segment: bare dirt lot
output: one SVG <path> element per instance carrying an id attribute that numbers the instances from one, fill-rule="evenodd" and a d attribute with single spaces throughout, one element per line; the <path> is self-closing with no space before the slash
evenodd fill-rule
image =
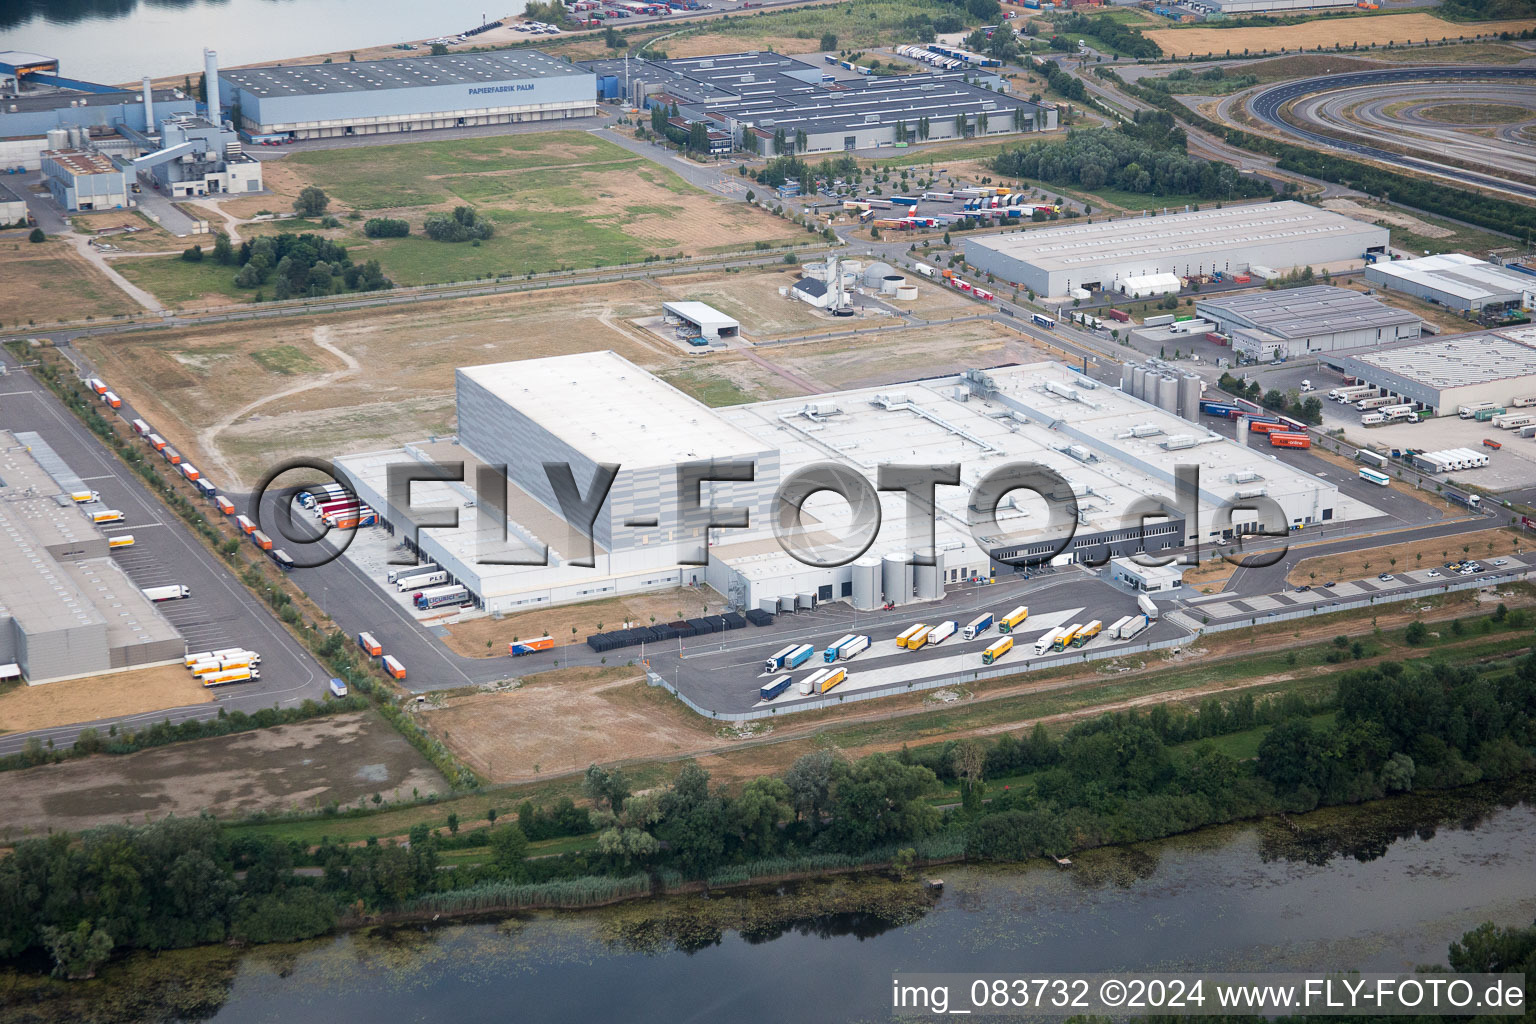
<path id="1" fill-rule="evenodd" d="M 833 319 L 801 301 L 779 294 L 779 289 L 791 286 L 802 277 L 798 268 L 728 275 L 714 274 L 692 274 L 667 277 L 656 283 L 669 301 L 702 301 L 741 322 L 743 333 L 755 341 L 805 334 L 828 329 L 834 323 Z"/>
<path id="2" fill-rule="evenodd" d="M 645 626 L 724 611 L 726 601 L 708 586 L 639 594 L 574 605 L 568 605 L 506 616 L 499 621 L 489 618 L 479 618 L 450 625 L 445 643 L 454 652 L 467 657 L 507 657 L 507 643 L 513 640 L 549 635 L 554 637 L 557 646 L 584 643 L 587 636 L 600 631 L 622 629 L 626 621 Z"/>
<path id="3" fill-rule="evenodd" d="M 1250 50 L 1255 52 L 1308 49 L 1324 46 L 1382 45 L 1422 40 L 1461 39 L 1507 31 L 1517 32 L 1536 26 L 1536 20 L 1466 23 L 1453 23 L 1425 12 L 1340 18 L 1323 18 L 1295 25 L 1221 29 L 1201 27 L 1152 31 L 1145 33 L 1171 56 Z"/>
<path id="4" fill-rule="evenodd" d="M 211 702 L 213 696 L 194 679 L 182 665 L 177 664 L 31 686 L 22 686 L 0 695 L 0 732 L 25 732 L 105 718 L 148 713 L 172 708 Z"/>
<path id="5" fill-rule="evenodd" d="M 422 712 L 423 722 L 468 764 L 491 781 L 506 782 L 581 770 L 589 764 L 633 757 L 663 757 L 698 749 L 714 738 L 714 727 L 660 689 L 648 686 L 635 668 L 575 669 L 528 677 L 521 688 L 508 693 L 475 695 L 454 699 L 446 709 Z"/>
<path id="6" fill-rule="evenodd" d="M 194 815 L 206 810 L 222 817 L 239 817 L 263 810 L 315 809 L 332 801 L 350 805 L 379 793 L 392 800 L 448 790 L 445 781 L 401 735 L 372 712 L 330 716 L 306 722 L 169 746 L 122 756 L 100 756 L 6 774 L 7 799 L 0 809 L 0 834 L 13 838 L 29 832 L 75 830 L 111 823 Z"/>

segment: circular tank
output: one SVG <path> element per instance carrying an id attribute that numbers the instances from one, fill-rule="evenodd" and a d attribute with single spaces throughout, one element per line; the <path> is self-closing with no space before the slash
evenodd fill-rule
<path id="1" fill-rule="evenodd" d="M 1132 368 L 1132 394 L 1138 399 L 1145 400 L 1145 383 L 1147 375 L 1147 371 L 1143 366 L 1137 365 Z"/>
<path id="2" fill-rule="evenodd" d="M 881 607 L 882 583 L 882 563 L 880 559 L 872 557 L 865 557 L 855 561 L 852 566 L 852 603 L 854 608 L 860 610 L 873 610 Z"/>
<path id="3" fill-rule="evenodd" d="M 931 566 L 921 565 L 914 566 L 914 571 L 917 599 L 921 601 L 929 601 L 942 599 L 944 592 L 944 561 L 942 553 L 936 553 L 935 564 Z"/>
<path id="4" fill-rule="evenodd" d="M 1187 373 L 1179 381 L 1179 414 L 1190 420 L 1198 420 L 1199 414 L 1199 401 L 1201 393 L 1201 379 L 1197 374 Z"/>
<path id="5" fill-rule="evenodd" d="M 880 288 L 881 295 L 895 295 L 905 280 L 904 276 L 892 274 L 881 277 Z"/>
<path id="6" fill-rule="evenodd" d="M 1165 411 L 1176 414 L 1178 406 L 1178 379 L 1170 375 L 1162 375 L 1157 380 L 1157 389 L 1156 404 Z"/>
<path id="7" fill-rule="evenodd" d="M 895 298 L 900 301 L 915 301 L 918 297 L 918 290 L 916 286 L 903 284 L 898 286 L 895 291 Z"/>
<path id="8" fill-rule="evenodd" d="M 913 585 L 913 567 L 909 556 L 903 552 L 884 555 L 882 567 L 882 588 L 885 600 L 898 605 L 909 603 L 912 599 Z"/>
<path id="9" fill-rule="evenodd" d="M 1122 392 L 1129 394 L 1134 394 L 1134 374 L 1135 364 L 1128 362 L 1123 362 L 1121 369 L 1121 379 L 1120 384 Z"/>

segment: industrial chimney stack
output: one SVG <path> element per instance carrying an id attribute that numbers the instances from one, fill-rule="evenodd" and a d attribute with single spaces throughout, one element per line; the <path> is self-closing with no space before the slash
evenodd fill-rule
<path id="1" fill-rule="evenodd" d="M 142 82 L 146 126 L 145 130 L 147 135 L 154 135 L 158 132 L 154 116 L 154 107 L 151 82 L 150 76 L 145 75 Z"/>
<path id="2" fill-rule="evenodd" d="M 205 49 L 205 85 L 206 89 L 208 117 L 210 121 L 217 125 L 222 124 L 223 119 L 220 104 L 217 56 L 216 51 Z"/>

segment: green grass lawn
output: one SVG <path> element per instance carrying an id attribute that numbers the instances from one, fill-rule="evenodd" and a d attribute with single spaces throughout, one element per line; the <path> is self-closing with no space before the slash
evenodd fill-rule
<path id="1" fill-rule="evenodd" d="M 1223 753 L 1240 761 L 1256 757 L 1260 743 L 1273 726 L 1266 725 L 1239 732 L 1196 740 L 1174 745 L 1171 750 L 1187 755 L 1203 744 L 1210 744 Z M 1337 712 L 1326 712 L 1307 718 L 1314 728 L 1323 729 L 1332 726 Z"/>
<path id="2" fill-rule="evenodd" d="M 746 392 L 734 382 L 708 371 L 691 369 L 680 369 L 671 371 L 664 371 L 659 375 L 669 383 L 711 407 L 718 407 L 744 404 L 758 400 L 759 396 Z"/>
<path id="3" fill-rule="evenodd" d="M 173 307 L 196 306 L 208 296 L 221 296 L 241 302 L 249 301 L 253 293 L 237 287 L 234 282 L 236 268 L 217 264 L 207 259 L 197 263 L 186 262 L 178 256 L 148 256 L 140 258 L 124 258 L 113 261 L 113 268 L 129 281 L 150 292 L 167 305 Z"/>

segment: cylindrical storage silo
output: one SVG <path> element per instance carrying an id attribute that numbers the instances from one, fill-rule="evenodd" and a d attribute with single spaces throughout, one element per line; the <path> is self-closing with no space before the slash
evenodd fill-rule
<path id="1" fill-rule="evenodd" d="M 882 585 L 882 563 L 880 559 L 872 557 L 865 557 L 855 561 L 852 566 L 852 604 L 856 610 L 873 610 L 881 607 Z"/>
<path id="2" fill-rule="evenodd" d="M 1129 394 L 1134 394 L 1134 372 L 1135 364 L 1128 362 L 1122 362 L 1120 385 L 1122 392 Z"/>
<path id="3" fill-rule="evenodd" d="M 915 301 L 918 297 L 918 288 L 914 285 L 903 284 L 898 286 L 895 292 L 895 298 L 900 301 Z"/>
<path id="4" fill-rule="evenodd" d="M 914 573 L 917 599 L 921 601 L 940 600 L 944 594 L 944 562 L 942 553 L 936 553 L 935 565 L 914 565 Z"/>
<path id="5" fill-rule="evenodd" d="M 51 150 L 63 150 L 69 148 L 69 133 L 67 129 L 62 127 L 49 129 L 46 134 L 47 148 Z"/>
<path id="6" fill-rule="evenodd" d="M 1140 365 L 1132 366 L 1132 388 L 1131 393 L 1138 399 L 1145 400 L 1145 382 L 1147 375 L 1146 369 Z"/>
<path id="7" fill-rule="evenodd" d="M 1157 399 L 1156 404 L 1165 411 L 1177 415 L 1178 403 L 1178 379 L 1170 375 L 1165 375 L 1157 377 Z"/>
<path id="8" fill-rule="evenodd" d="M 1201 378 L 1195 373 L 1186 373 L 1179 382 L 1179 391 L 1178 412 L 1182 417 L 1198 422 L 1199 414 L 1199 403 L 1201 392 Z"/>
<path id="9" fill-rule="evenodd" d="M 913 584 L 912 566 L 909 555 L 903 553 L 895 553 L 884 556 L 882 567 L 882 588 L 885 600 L 898 605 L 910 602 Z"/>
<path id="10" fill-rule="evenodd" d="M 1249 420 L 1247 416 L 1239 416 L 1236 429 L 1236 443 L 1244 447 L 1248 446 L 1249 424 Z"/>
<path id="11" fill-rule="evenodd" d="M 886 295 L 895 295 L 899 287 L 905 280 L 904 276 L 892 274 L 884 276 L 881 280 L 880 289 L 881 294 Z"/>

